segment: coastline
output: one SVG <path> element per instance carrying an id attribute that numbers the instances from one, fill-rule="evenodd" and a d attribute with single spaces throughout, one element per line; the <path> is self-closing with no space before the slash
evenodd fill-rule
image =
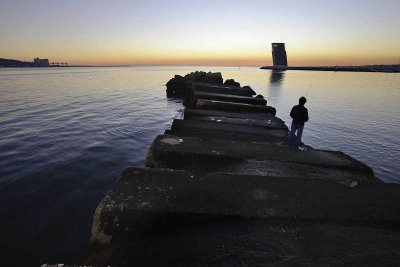
<path id="1" fill-rule="evenodd" d="M 72 65 L 64 66 L 60 65 L 44 66 L 34 66 L 30 65 L 16 66 L 1 66 L 0 64 L 0 68 L 55 68 L 53 67 L 61 68 L 80 67 L 131 67 L 131 65 L 109 65 L 111 66 L 105 65 L 101 65 L 97 66 L 93 65 Z"/>

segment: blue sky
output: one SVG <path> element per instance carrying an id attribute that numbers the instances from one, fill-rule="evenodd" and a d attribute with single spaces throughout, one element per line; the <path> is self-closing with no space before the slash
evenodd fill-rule
<path id="1" fill-rule="evenodd" d="M 0 0 L 0 57 L 30 60 L 36 56 L 50 59 L 50 61 L 67 61 L 71 64 L 116 65 L 120 64 L 139 65 L 243 65 L 259 66 L 271 64 L 271 52 L 270 43 L 278 41 L 286 43 L 289 65 L 317 65 L 396 64 L 400 55 L 400 1 L 268 1 L 160 1 L 156 0 L 144 1 L 95 1 L 91 0 L 79 1 L 68 0 L 38 1 Z"/>

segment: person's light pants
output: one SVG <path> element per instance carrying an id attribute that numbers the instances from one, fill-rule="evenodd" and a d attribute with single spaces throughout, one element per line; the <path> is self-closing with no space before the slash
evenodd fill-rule
<path id="1" fill-rule="evenodd" d="M 292 122 L 291 129 L 289 139 L 289 143 L 288 145 L 295 148 L 298 148 L 301 142 L 302 133 L 304 128 L 304 125 L 300 125 L 294 124 Z M 294 145 L 293 143 L 296 130 L 297 131 L 297 135 L 296 142 Z"/>

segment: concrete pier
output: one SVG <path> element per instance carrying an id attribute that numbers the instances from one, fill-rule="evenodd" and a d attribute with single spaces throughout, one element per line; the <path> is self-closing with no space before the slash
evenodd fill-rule
<path id="1" fill-rule="evenodd" d="M 148 152 L 145 167 L 128 167 L 120 176 L 95 211 L 90 244 L 90 254 L 85 264 L 96 266 L 116 265 L 121 266 L 175 265 L 182 266 L 247 266 L 270 265 L 276 266 L 299 265 L 396 265 L 400 260 L 400 185 L 382 183 L 370 167 L 339 151 L 327 151 L 304 146 L 301 151 L 286 146 L 288 129 L 282 120 L 276 117 L 274 112 L 267 112 L 265 108 L 273 108 L 257 102 L 237 103 L 236 99 L 256 98 L 249 96 L 235 97 L 218 89 L 203 94 L 193 89 L 193 81 L 214 78 L 217 84 L 208 86 L 202 83 L 203 88 L 221 88 L 222 82 L 217 74 L 192 73 L 169 82 L 185 101 L 193 102 L 194 94 L 196 105 L 184 109 L 184 119 L 175 119 L 167 133 L 156 137 Z M 222 102 L 224 107 L 205 104 Z M 198 97 L 205 95 L 211 99 Z"/>

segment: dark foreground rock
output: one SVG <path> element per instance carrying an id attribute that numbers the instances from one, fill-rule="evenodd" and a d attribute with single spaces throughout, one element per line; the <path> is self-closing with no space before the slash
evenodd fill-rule
<path id="1" fill-rule="evenodd" d="M 400 222 L 400 202 L 398 197 L 400 185 L 361 183 L 354 187 L 348 187 L 338 183 L 324 180 L 297 179 L 213 173 L 200 178 L 187 171 L 175 171 L 164 169 L 128 168 L 121 175 L 113 187 L 97 208 L 94 219 L 91 241 L 91 253 L 86 263 L 94 266 L 117 265 L 125 266 L 154 264 L 195 265 L 223 265 L 238 264 L 245 265 L 270 264 L 274 265 L 299 264 L 365 264 L 369 265 L 377 263 L 394 264 L 400 259 L 400 232 L 398 227 Z"/>
<path id="2" fill-rule="evenodd" d="M 120 266 L 396 266 L 400 259 L 398 251 L 400 236 L 399 232 L 390 228 L 380 228 L 350 224 L 338 224 L 334 222 L 326 222 L 292 221 L 280 220 L 280 222 L 263 220 L 230 218 L 212 218 L 197 225 L 184 227 L 157 235 L 137 239 L 123 246 L 111 246 L 107 249 L 92 252 L 87 264 L 97 266 L 107 266 L 106 264 Z"/>

